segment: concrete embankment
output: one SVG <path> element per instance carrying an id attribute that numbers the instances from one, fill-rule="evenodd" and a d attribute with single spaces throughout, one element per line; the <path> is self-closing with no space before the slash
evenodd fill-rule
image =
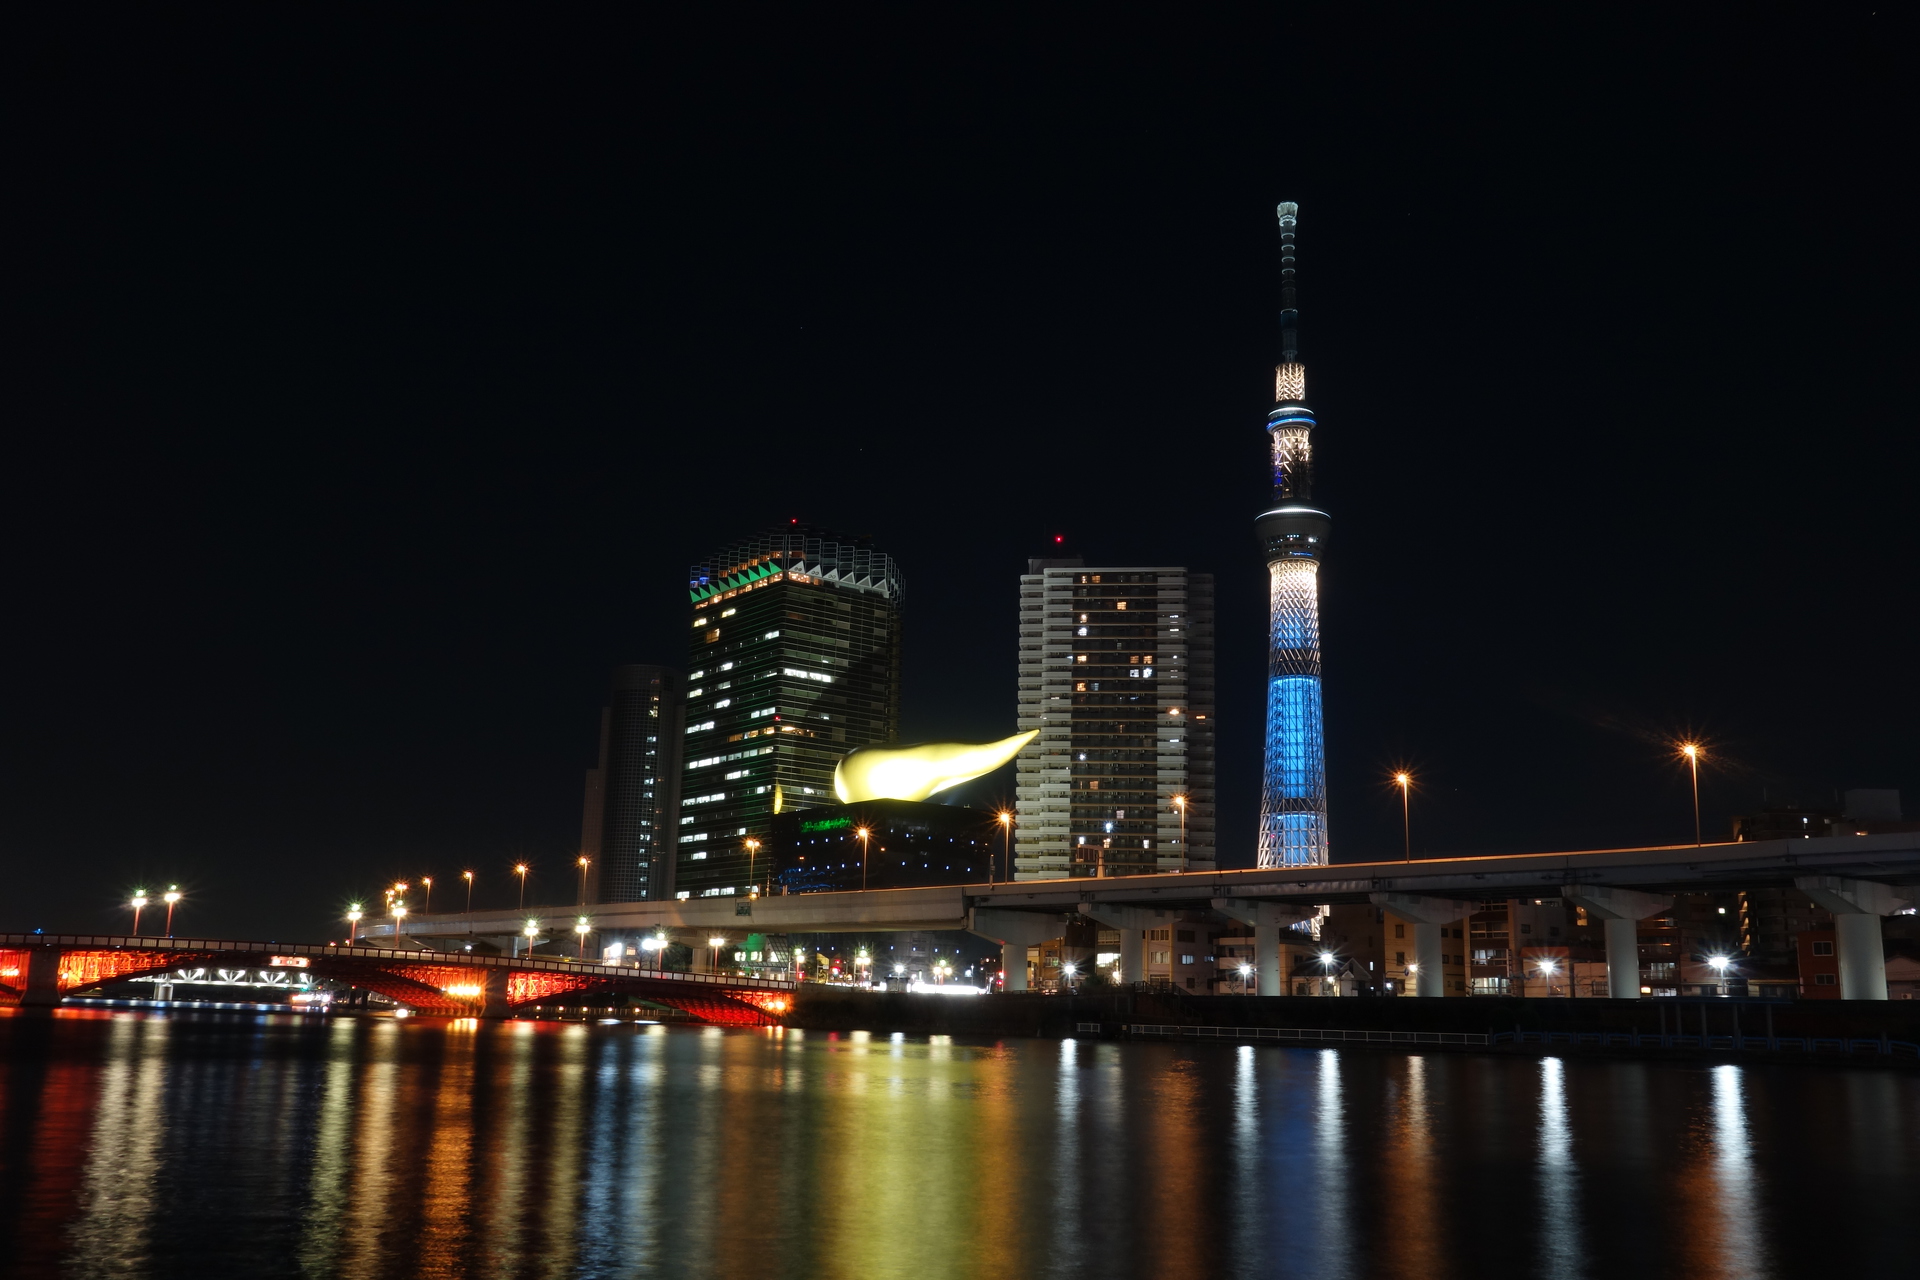
<path id="1" fill-rule="evenodd" d="M 1685 1037 L 1696 1051 L 1717 1046 L 1751 1051 L 1755 1041 L 1920 1044 L 1920 1002 L 1689 1000 L 1534 999 L 1479 997 L 1449 999 L 1197 996 L 1148 990 L 1063 996 L 1034 993 L 957 997 L 809 985 L 802 988 L 790 1022 L 805 1029 L 995 1038 L 1001 1037 L 1130 1036 L 1149 1026 L 1159 1036 L 1177 1028 L 1284 1029 L 1359 1032 L 1462 1033 L 1472 1037 L 1501 1035 L 1507 1046 L 1525 1052 L 1618 1048 L 1621 1036 L 1636 1037 L 1635 1051 L 1644 1052 L 1650 1037 Z M 1895 1049 L 1888 1058 L 1920 1066 L 1920 1054 Z M 1810 1050 L 1782 1048 L 1788 1056 Z"/>

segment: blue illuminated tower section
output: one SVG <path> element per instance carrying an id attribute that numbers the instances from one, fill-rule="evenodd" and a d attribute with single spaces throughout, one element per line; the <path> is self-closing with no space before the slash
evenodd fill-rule
<path id="1" fill-rule="evenodd" d="M 1280 203 L 1282 361 L 1276 368 L 1276 402 L 1267 419 L 1272 453 L 1273 500 L 1255 522 L 1270 574 L 1270 629 L 1266 727 L 1258 857 L 1259 867 L 1325 864 L 1328 860 L 1325 760 L 1316 578 L 1330 530 L 1330 517 L 1312 502 L 1312 434 L 1315 418 L 1305 401 L 1305 369 L 1299 359 L 1296 293 L 1296 203 Z"/>

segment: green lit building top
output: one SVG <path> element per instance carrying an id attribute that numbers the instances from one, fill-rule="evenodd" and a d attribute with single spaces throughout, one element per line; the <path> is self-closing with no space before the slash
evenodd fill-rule
<path id="1" fill-rule="evenodd" d="M 785 808 L 809 808 L 832 802 L 834 766 L 847 751 L 898 739 L 901 579 L 892 558 L 871 548 L 869 542 L 794 523 L 733 544 L 690 571 L 690 639 L 675 887 L 679 897 L 736 895 L 773 874 L 764 850 L 750 851 L 749 840 L 764 844 L 773 816 Z"/>

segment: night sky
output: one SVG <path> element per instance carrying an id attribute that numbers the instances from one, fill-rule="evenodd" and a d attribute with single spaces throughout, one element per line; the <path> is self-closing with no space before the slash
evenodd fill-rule
<path id="1" fill-rule="evenodd" d="M 1014 730 L 1017 574 L 1056 537 L 1094 563 L 1183 563 L 1217 575 L 1222 865 L 1251 865 L 1264 673 L 1265 573 L 1251 526 L 1267 495 L 1264 422 L 1277 353 L 1277 200 L 1300 202 L 1302 346 L 1318 415 L 1318 494 L 1336 520 L 1321 595 L 1335 859 L 1399 856 L 1399 809 L 1384 774 L 1411 765 L 1417 854 L 1571 849 L 1691 838 L 1680 733 L 1708 740 L 1707 831 L 1768 800 L 1825 803 L 1845 787 L 1896 787 L 1920 811 L 1911 29 L 1857 4 L 1802 8 L 1444 21 L 1378 10 L 1338 27 L 1290 10 L 1072 12 L 724 10 L 690 27 L 664 9 L 404 16 L 76 13 L 9 37 L 9 304 L 0 928 L 124 929 L 132 887 L 187 889 L 180 930 L 235 937 L 339 937 L 342 905 L 397 877 L 480 875 L 478 905 L 511 905 L 510 862 L 531 857 L 538 896 L 570 902 L 581 789 L 612 664 L 685 660 L 685 566 L 728 540 L 792 518 L 873 536 L 906 578 L 906 738 L 996 738 Z M 1010 773 L 972 785 L 971 799 L 1012 795 Z"/>

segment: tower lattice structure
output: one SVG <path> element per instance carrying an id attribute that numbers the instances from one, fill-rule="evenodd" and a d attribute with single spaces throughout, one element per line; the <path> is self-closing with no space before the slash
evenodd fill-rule
<path id="1" fill-rule="evenodd" d="M 1270 640 L 1262 796 L 1257 855 L 1259 867 L 1323 864 L 1328 861 L 1328 841 L 1322 677 L 1318 611 L 1318 574 L 1331 526 L 1330 516 L 1313 503 L 1312 438 L 1316 418 L 1306 402 L 1305 369 L 1299 358 L 1296 259 L 1298 205 L 1280 203 L 1282 360 L 1275 370 L 1275 404 L 1268 416 L 1274 498 L 1255 524 L 1269 567 Z"/>

